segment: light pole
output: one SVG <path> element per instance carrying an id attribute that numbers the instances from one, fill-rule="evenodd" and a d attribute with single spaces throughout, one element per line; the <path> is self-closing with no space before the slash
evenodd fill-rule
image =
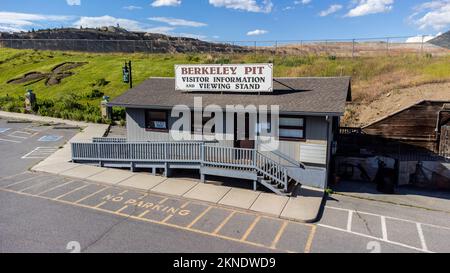
<path id="1" fill-rule="evenodd" d="M 128 61 L 128 64 L 125 60 L 125 63 L 122 69 L 123 75 L 123 82 L 125 83 L 129 83 L 130 89 L 133 87 L 132 68 L 132 64 L 131 61 Z"/>

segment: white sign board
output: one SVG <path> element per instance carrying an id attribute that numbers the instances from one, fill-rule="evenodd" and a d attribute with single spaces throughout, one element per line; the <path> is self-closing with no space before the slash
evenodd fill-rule
<path id="1" fill-rule="evenodd" d="M 175 65 L 176 90 L 187 91 L 222 92 L 273 92 L 273 64 L 225 64 L 223 65 Z"/>

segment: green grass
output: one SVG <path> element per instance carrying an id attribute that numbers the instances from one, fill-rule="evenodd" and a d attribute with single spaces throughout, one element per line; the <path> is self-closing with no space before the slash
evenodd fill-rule
<path id="1" fill-rule="evenodd" d="M 51 51 L 20 50 L 0 48 L 0 108 L 11 111 L 20 111 L 23 96 L 27 88 L 34 90 L 39 101 L 47 103 L 46 108 L 52 110 L 49 114 L 42 110 L 40 114 L 61 115 L 55 112 L 69 110 L 63 107 L 74 107 L 80 114 L 72 114 L 67 118 L 102 121 L 93 117 L 99 115 L 99 111 L 93 110 L 99 106 L 100 98 L 98 93 L 103 93 L 113 98 L 121 94 L 129 88 L 122 81 L 122 73 L 121 68 L 125 60 L 131 60 L 133 64 L 133 74 L 134 84 L 137 85 L 149 77 L 154 76 L 165 77 L 174 76 L 174 65 L 192 63 L 251 63 L 270 62 L 275 64 L 274 75 L 291 77 L 306 76 L 336 76 L 347 75 L 353 77 L 353 89 L 354 99 L 358 102 L 372 99 L 390 89 L 426 83 L 446 81 L 450 80 L 450 56 L 429 58 L 425 56 L 410 55 L 390 57 L 331 58 L 324 56 L 275 56 L 268 54 L 214 55 L 204 54 L 123 54 L 115 53 L 103 54 Z M 53 86 L 46 86 L 44 80 L 27 86 L 23 84 L 7 84 L 7 81 L 33 71 L 49 73 L 52 68 L 64 62 L 88 62 L 88 64 L 72 70 L 76 74 L 62 80 L 61 84 Z M 66 105 L 70 99 L 76 99 L 77 105 Z M 83 112 L 93 116 L 85 119 Z M 107 81 L 106 85 L 95 84 L 102 81 Z M 93 90 L 99 90 L 96 95 L 92 96 Z"/>

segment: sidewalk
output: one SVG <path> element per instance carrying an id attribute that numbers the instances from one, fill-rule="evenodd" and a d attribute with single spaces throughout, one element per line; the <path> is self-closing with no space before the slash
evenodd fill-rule
<path id="1" fill-rule="evenodd" d="M 332 187 L 336 194 L 358 198 L 401 205 L 445 212 L 450 213 L 450 192 L 429 190 L 425 189 L 417 189 L 409 187 L 397 187 L 395 194 L 385 194 L 381 193 L 376 190 L 376 185 L 372 183 L 347 181 L 341 181 L 339 185 Z"/>
<path id="2" fill-rule="evenodd" d="M 140 173 L 133 173 L 127 170 L 111 169 L 88 165 L 71 163 L 71 146 L 68 142 L 64 147 L 33 167 L 32 170 L 54 174 L 101 183 L 132 188 L 166 195 L 177 196 L 227 206 L 254 211 L 281 218 L 301 222 L 313 222 L 317 220 L 325 191 L 312 188 L 302 187 L 296 197 L 279 196 L 274 194 L 202 183 L 195 179 L 187 179 L 169 178 Z M 108 129 L 108 125 L 77 122 L 60 119 L 5 112 L 0 112 L 0 116 L 15 119 L 24 119 L 41 122 L 63 123 L 84 128 L 81 132 L 72 138 L 69 142 L 91 140 L 94 137 L 102 137 Z"/>

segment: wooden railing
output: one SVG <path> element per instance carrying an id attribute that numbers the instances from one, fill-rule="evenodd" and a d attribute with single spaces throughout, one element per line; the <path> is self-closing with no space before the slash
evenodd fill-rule
<path id="1" fill-rule="evenodd" d="M 123 143 L 119 142 L 112 143 L 100 142 L 95 143 L 71 143 L 72 147 L 72 160 L 116 161 L 139 162 L 139 161 L 154 162 L 181 162 L 179 161 L 188 162 L 201 162 L 201 150 L 204 143 L 198 142 L 127 142 Z"/>
<path id="2" fill-rule="evenodd" d="M 285 167 L 279 164 L 273 160 L 258 152 L 256 154 L 256 164 L 255 166 L 258 171 L 278 184 L 282 185 L 286 192 L 288 185 L 288 169 Z"/>
<path id="3" fill-rule="evenodd" d="M 224 166 L 228 166 L 246 168 L 253 168 L 255 164 L 254 163 L 255 150 L 251 149 L 234 148 L 230 147 L 212 146 L 204 145 L 204 153 L 203 162 L 210 165 Z"/>
<path id="4" fill-rule="evenodd" d="M 127 140 L 126 138 L 112 137 L 94 137 L 92 140 L 92 142 L 97 143 L 106 143 L 127 142 Z"/>
<path id="5" fill-rule="evenodd" d="M 96 139 L 92 142 L 80 143 L 71 143 L 72 149 L 72 161 L 92 161 L 101 163 L 104 162 L 125 162 L 123 163 L 154 162 L 162 163 L 169 162 L 178 162 L 198 164 L 201 166 L 210 166 L 220 168 L 254 172 L 266 180 L 270 180 L 275 184 L 286 190 L 288 186 L 288 169 L 284 166 L 280 164 L 254 149 L 247 149 L 207 145 L 205 142 L 123 142 L 122 139 L 110 139 L 109 143 L 104 137 L 100 139 Z"/>

